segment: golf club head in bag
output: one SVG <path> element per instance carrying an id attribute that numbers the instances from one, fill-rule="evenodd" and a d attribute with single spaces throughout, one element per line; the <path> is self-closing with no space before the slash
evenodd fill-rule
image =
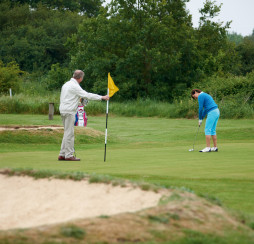
<path id="1" fill-rule="evenodd" d="M 89 100 L 85 98 L 81 98 L 80 101 L 83 106 L 87 106 L 87 105 L 89 102 Z"/>

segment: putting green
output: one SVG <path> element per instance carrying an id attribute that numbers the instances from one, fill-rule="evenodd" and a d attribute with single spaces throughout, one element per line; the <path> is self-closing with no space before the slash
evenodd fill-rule
<path id="1" fill-rule="evenodd" d="M 144 118 L 109 117 L 108 126 L 109 141 L 107 147 L 107 159 L 104 163 L 104 141 L 102 137 L 99 142 L 87 143 L 76 143 L 75 147 L 77 156 L 81 158 L 81 162 L 61 162 L 57 161 L 60 145 L 52 142 L 41 144 L 39 140 L 35 144 L 28 141 L 21 143 L 1 143 L 0 156 L 0 168 L 27 168 L 63 171 L 80 171 L 84 172 L 110 175 L 123 178 L 142 181 L 169 186 L 183 187 L 194 190 L 196 193 L 215 197 L 219 199 L 224 206 L 249 214 L 254 215 L 254 149 L 254 125 L 253 120 L 220 120 L 218 126 L 218 142 L 219 152 L 205 153 L 199 153 L 197 149 L 202 149 L 205 145 L 203 125 L 198 134 L 194 152 L 190 152 L 197 129 L 197 120 L 176 119 Z M 88 126 L 103 133 L 105 129 L 105 117 L 89 117 Z M 56 115 L 52 124 L 61 124 L 60 117 Z M 18 115 L 7 115 L 9 121 L 4 124 L 12 124 L 12 119 Z M 23 124 L 29 123 L 30 116 L 22 116 Z M 43 121 L 42 117 L 36 115 L 34 120 Z M 5 123 L 3 118 L 0 123 Z"/>

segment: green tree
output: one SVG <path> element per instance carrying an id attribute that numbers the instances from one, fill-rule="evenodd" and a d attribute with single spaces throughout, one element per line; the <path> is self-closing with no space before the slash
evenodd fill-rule
<path id="1" fill-rule="evenodd" d="M 234 32 L 232 33 L 228 33 L 227 36 L 229 41 L 235 43 L 237 45 L 238 45 L 243 42 L 244 37 L 241 35 Z"/>
<path id="2" fill-rule="evenodd" d="M 234 45 L 227 40 L 227 31 L 230 23 L 223 24 L 214 22 L 213 18 L 219 14 L 220 8 L 210 1 L 206 1 L 201 13 L 200 25 L 198 29 L 192 28 L 191 17 L 186 11 L 185 4 L 186 0 L 113 0 L 109 7 L 109 12 L 103 12 L 95 19 L 86 19 L 79 28 L 77 35 L 69 39 L 69 47 L 71 45 L 72 67 L 79 67 L 85 70 L 87 81 L 86 85 L 95 92 L 105 92 L 107 72 L 111 72 L 118 84 L 121 91 L 115 96 L 122 98 L 136 99 L 140 97 L 148 97 L 163 100 L 171 100 L 180 94 L 195 81 L 199 81 L 218 72 L 222 74 L 230 72 L 237 73 L 239 61 Z"/>
<path id="3" fill-rule="evenodd" d="M 40 71 L 41 72 L 47 72 L 53 63 L 60 63 L 63 65 L 69 62 L 68 55 L 68 50 L 64 44 L 69 36 L 76 32 L 78 25 L 84 17 L 72 12 L 63 12 L 49 9 L 41 5 L 38 5 L 37 9 L 30 9 L 29 4 L 16 4 L 13 6 L 9 1 L 5 1 L 0 4 L 0 29 L 1 33 L 0 40 L 0 56 L 3 62 L 6 63 L 13 61 L 17 62 L 22 70 L 30 72 Z"/>
<path id="4" fill-rule="evenodd" d="M 51 69 L 48 73 L 46 79 L 45 77 L 46 88 L 49 90 L 61 90 L 62 85 L 67 81 L 69 80 L 72 74 L 72 72 L 67 68 L 63 67 L 62 68 L 58 62 L 57 64 L 53 64 L 51 67 Z"/>
<path id="5" fill-rule="evenodd" d="M 235 45 L 228 41 L 227 36 L 227 30 L 229 27 L 231 22 L 226 22 L 224 26 L 222 22 L 214 22 L 213 18 L 219 15 L 222 3 L 220 6 L 215 5 L 215 1 L 206 0 L 204 7 L 200 11 L 201 15 L 199 25 L 197 32 L 198 45 L 199 53 L 199 66 L 203 73 L 204 77 L 211 76 L 217 72 L 224 73 L 237 73 L 239 70 L 239 58 L 235 50 Z"/>
<path id="6" fill-rule="evenodd" d="M 60 0 L 62 1 L 56 0 L 11 0 L 9 1 L 15 4 L 17 3 L 22 4 L 29 4 L 31 7 L 36 8 L 41 5 L 48 6 L 46 7 L 56 9 L 60 10 L 69 11 L 81 12 L 85 15 L 90 17 L 95 16 L 97 16 L 104 0 Z"/>
<path id="7" fill-rule="evenodd" d="M 254 35 L 247 37 L 245 37 L 242 43 L 238 45 L 237 50 L 241 58 L 241 71 L 243 75 L 247 75 L 245 74 L 252 72 L 254 69 Z"/>
<path id="8" fill-rule="evenodd" d="M 21 76 L 24 72 L 20 70 L 18 64 L 14 62 L 9 63 L 5 65 L 4 65 L 2 61 L 0 59 L 0 92 L 1 94 L 9 92 L 9 89 L 12 89 L 12 91 L 17 92 L 19 89 L 20 84 L 22 81 Z"/>
<path id="9" fill-rule="evenodd" d="M 167 1 L 142 0 L 138 1 L 130 0 L 125 1 L 121 0 L 115 0 L 111 2 L 109 16 L 104 12 L 95 19 L 86 19 L 79 28 L 78 34 L 69 40 L 69 44 L 72 48 L 72 65 L 76 67 L 78 66 L 85 70 L 87 81 L 86 85 L 98 92 L 103 88 L 105 92 L 107 72 L 111 72 L 118 84 L 121 92 L 116 95 L 120 97 L 122 92 L 124 98 L 135 99 L 139 97 L 155 97 L 162 100 L 168 100 L 172 99 L 172 90 L 180 83 L 185 84 L 189 77 L 184 74 L 193 72 L 186 67 L 191 64 L 192 49 L 196 44 L 193 38 L 194 32 L 191 25 L 191 19 L 188 15 L 185 9 L 185 1 L 181 0 Z M 90 81 L 96 81 L 93 86 Z M 180 62 L 184 59 L 184 63 Z"/>

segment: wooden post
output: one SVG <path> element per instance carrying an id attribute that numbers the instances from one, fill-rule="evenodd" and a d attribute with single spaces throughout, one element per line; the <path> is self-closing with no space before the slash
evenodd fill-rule
<path id="1" fill-rule="evenodd" d="M 49 120 L 53 120 L 54 110 L 54 103 L 49 103 Z"/>

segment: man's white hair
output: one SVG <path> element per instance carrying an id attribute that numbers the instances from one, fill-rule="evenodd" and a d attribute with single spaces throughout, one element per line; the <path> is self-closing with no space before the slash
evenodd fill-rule
<path id="1" fill-rule="evenodd" d="M 75 70 L 74 75 L 73 73 L 73 78 L 78 79 L 85 77 L 84 76 L 84 72 L 81 70 Z"/>

